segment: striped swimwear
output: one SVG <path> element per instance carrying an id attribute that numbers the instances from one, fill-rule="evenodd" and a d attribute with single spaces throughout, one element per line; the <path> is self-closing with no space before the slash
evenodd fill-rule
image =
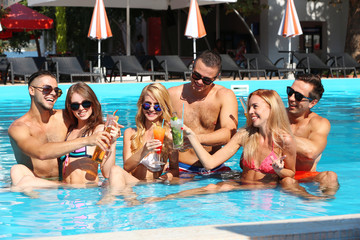
<path id="1" fill-rule="evenodd" d="M 231 171 L 231 169 L 223 164 L 213 169 L 209 170 L 207 170 L 203 167 L 197 167 L 179 162 L 179 170 L 180 174 L 185 173 L 197 174 L 202 175 L 206 175 L 217 174 L 222 172 Z"/>

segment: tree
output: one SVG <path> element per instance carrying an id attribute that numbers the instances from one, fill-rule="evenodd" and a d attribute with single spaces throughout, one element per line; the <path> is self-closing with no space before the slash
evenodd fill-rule
<path id="1" fill-rule="evenodd" d="M 349 7 L 348 18 L 347 31 L 345 43 L 345 52 L 347 52 L 352 55 L 355 59 L 359 61 L 360 59 L 360 30 L 359 26 L 360 22 L 360 0 L 349 0 Z"/>

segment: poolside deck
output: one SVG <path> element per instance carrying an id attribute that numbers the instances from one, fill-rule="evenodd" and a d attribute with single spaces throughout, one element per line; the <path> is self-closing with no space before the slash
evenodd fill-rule
<path id="1" fill-rule="evenodd" d="M 153 229 L 145 230 L 130 231 L 90 234 L 84 234 L 68 236 L 37 238 L 43 240 L 81 240 L 128 239 L 134 240 L 153 239 L 167 239 L 178 240 L 183 239 L 192 240 L 209 239 L 213 240 L 217 239 L 221 240 L 250 239 L 262 240 L 271 239 L 290 239 L 294 240 L 301 239 L 308 240 L 327 239 L 332 239 L 351 240 L 360 239 L 360 214 L 352 214 L 350 215 L 343 215 L 328 217 L 320 217 L 286 220 L 271 221 L 250 223 L 245 223 L 222 225 L 213 225 L 189 227 Z"/>

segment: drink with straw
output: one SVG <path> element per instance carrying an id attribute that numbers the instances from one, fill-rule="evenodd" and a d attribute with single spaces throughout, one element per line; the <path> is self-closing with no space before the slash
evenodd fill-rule
<path id="1" fill-rule="evenodd" d="M 157 139 L 161 141 L 162 144 L 164 139 L 165 133 L 165 129 L 163 127 L 159 126 L 154 126 L 153 135 L 154 133 L 154 139 Z M 160 146 L 156 151 L 157 154 L 161 154 L 162 148 L 162 146 Z"/>
<path id="2" fill-rule="evenodd" d="M 170 121 L 173 140 L 173 147 L 176 149 L 181 149 L 183 145 L 183 132 L 182 130 L 183 122 L 181 118 L 178 118 L 176 111 L 174 114 L 173 112 L 173 116 Z"/>
<path id="3" fill-rule="evenodd" d="M 165 136 L 165 128 L 164 128 L 160 126 L 154 126 L 153 132 L 154 138 L 155 139 L 157 139 L 161 141 L 162 144 Z M 160 155 L 162 150 L 162 146 L 155 150 L 157 159 L 157 160 L 153 162 L 158 165 L 163 165 L 164 163 L 160 161 Z"/>
<path id="4" fill-rule="evenodd" d="M 110 150 L 104 151 L 98 146 L 96 146 L 92 159 L 92 160 L 97 162 L 97 163 L 101 164 L 106 153 L 109 153 Z M 115 110 L 114 114 L 107 114 L 107 118 L 105 126 L 105 131 L 109 132 L 110 133 L 112 128 L 118 120 L 118 116 L 115 116 L 116 111 Z"/>

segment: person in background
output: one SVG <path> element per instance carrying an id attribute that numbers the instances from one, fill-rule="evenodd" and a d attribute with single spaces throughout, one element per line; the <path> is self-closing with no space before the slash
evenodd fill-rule
<path id="1" fill-rule="evenodd" d="M 217 39 L 215 42 L 215 46 L 213 50 L 215 52 L 219 54 L 225 54 L 225 49 L 224 47 L 221 39 Z"/>
<path id="2" fill-rule="evenodd" d="M 324 88 L 321 82 L 320 76 L 311 74 L 305 74 L 301 75 L 298 75 L 291 87 L 287 86 L 288 104 L 287 111 L 293 133 L 295 137 L 297 154 L 296 161 L 296 170 L 295 179 L 303 182 L 310 182 L 312 181 L 319 182 L 321 190 L 328 195 L 334 195 L 339 187 L 338 179 L 336 173 L 331 171 L 317 172 L 317 165 L 327 144 L 327 138 L 331 127 L 330 123 L 327 119 L 320 116 L 311 110 L 320 100 L 324 92 Z M 297 184 L 295 180 L 293 184 Z"/>
<path id="3" fill-rule="evenodd" d="M 195 132 L 199 141 L 211 155 L 227 143 L 236 132 L 238 121 L 238 105 L 236 97 L 233 91 L 222 86 L 213 83 L 219 75 L 221 70 L 221 59 L 218 53 L 210 51 L 205 51 L 196 59 L 191 77 L 191 82 L 181 85 L 169 88 L 168 90 L 170 94 L 174 111 L 177 112 L 178 116 L 183 118 L 184 123 Z M 189 143 L 185 137 L 184 142 L 184 149 L 180 151 L 179 158 L 180 174 L 205 174 L 220 173 L 231 169 L 222 164 L 215 166 L 212 170 L 205 169 L 203 165 Z"/>
<path id="4" fill-rule="evenodd" d="M 245 55 L 247 51 L 246 49 L 246 45 L 244 40 L 240 40 L 240 42 L 238 44 L 237 51 L 236 49 L 235 61 L 237 65 L 243 68 L 245 68 L 247 64 L 246 62 L 246 58 L 244 57 L 244 53 Z"/>

